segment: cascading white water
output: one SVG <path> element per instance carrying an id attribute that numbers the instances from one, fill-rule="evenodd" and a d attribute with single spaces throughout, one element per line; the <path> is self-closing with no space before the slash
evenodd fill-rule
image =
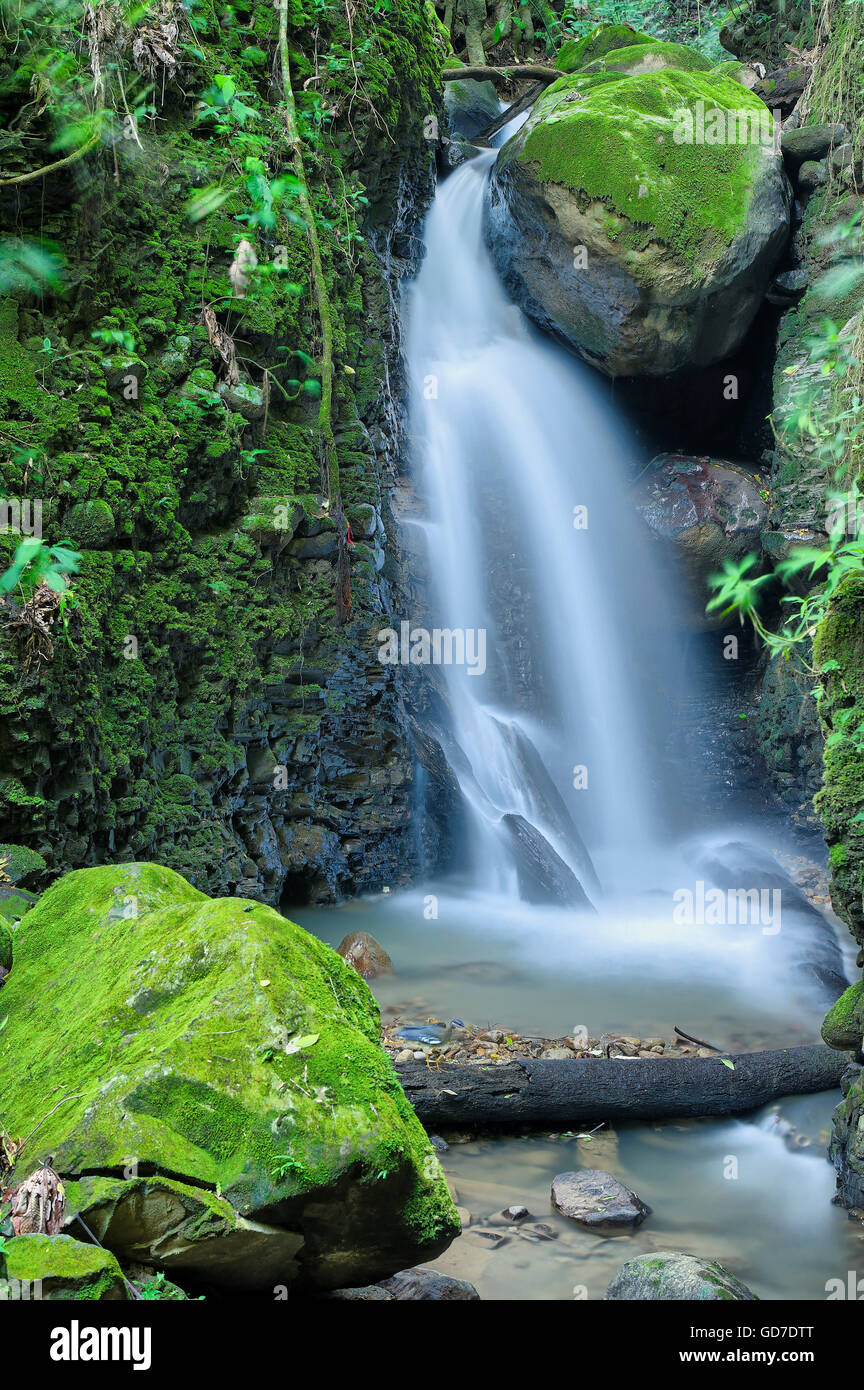
<path id="1" fill-rule="evenodd" d="M 407 352 L 412 386 L 411 423 L 422 488 L 431 512 L 428 527 L 435 622 L 443 628 L 486 631 L 488 668 L 483 676 L 456 665 L 444 666 L 456 753 L 449 757 L 474 820 L 477 886 L 512 889 L 513 871 L 502 815 L 520 815 L 539 831 L 584 883 L 585 861 L 525 767 L 535 748 L 589 848 L 633 847 L 649 843 L 659 832 L 658 767 L 669 726 L 658 694 L 675 661 L 674 647 L 661 623 L 674 604 L 661 585 L 651 547 L 627 498 L 633 447 L 587 368 L 538 334 L 506 296 L 483 242 L 482 225 L 485 186 L 494 152 L 466 162 L 440 187 L 425 229 L 427 255 L 409 296 Z M 515 635 L 502 632 L 502 604 L 518 609 Z M 537 699 L 520 687 L 519 661 L 530 666 Z"/>

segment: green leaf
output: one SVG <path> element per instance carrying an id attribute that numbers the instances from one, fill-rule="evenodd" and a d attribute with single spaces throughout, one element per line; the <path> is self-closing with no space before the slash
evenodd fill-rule
<path id="1" fill-rule="evenodd" d="M 733 1071 L 735 1070 L 735 1066 L 733 1062 L 726 1058 L 720 1058 L 721 1063 L 730 1070 Z"/>
<path id="2" fill-rule="evenodd" d="M 284 1051 L 286 1055 L 291 1055 L 314 1045 L 319 1039 L 320 1035 L 319 1033 L 307 1035 L 299 1036 L 289 1041 L 285 1046 Z"/>

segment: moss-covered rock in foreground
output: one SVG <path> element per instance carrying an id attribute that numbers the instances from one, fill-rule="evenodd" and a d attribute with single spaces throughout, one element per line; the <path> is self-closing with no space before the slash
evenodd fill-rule
<path id="1" fill-rule="evenodd" d="M 500 151 L 491 180 L 486 222 L 487 238 L 504 280 L 527 313 L 611 376 L 659 375 L 720 361 L 739 345 L 752 321 L 788 234 L 789 185 L 771 140 L 771 115 L 759 98 L 722 74 L 670 68 L 633 76 L 607 70 L 562 77 L 545 91 L 526 123 Z"/>
<path id="2" fill-rule="evenodd" d="M 26 1234 L 6 1239 L 0 1250 L 0 1297 L 13 1301 L 22 1300 L 122 1301 L 128 1296 L 120 1267 L 113 1254 L 94 1245 L 81 1242 L 67 1235 Z"/>
<path id="3" fill-rule="evenodd" d="M 9 1023 L 0 1037 L 0 1111 L 11 1134 L 30 1134 L 39 1123 L 38 1153 L 29 1145 L 26 1169 L 47 1153 L 70 1186 L 70 1211 L 98 1212 L 102 1241 L 122 1254 L 182 1269 L 207 1267 L 208 1277 L 232 1283 L 234 1266 L 259 1270 L 258 1284 L 299 1281 L 325 1287 L 370 1282 L 442 1251 L 460 1228 L 440 1167 L 380 1045 L 378 1008 L 366 985 L 333 951 L 266 906 L 236 899 L 210 900 L 169 869 L 143 864 L 78 870 L 54 884 L 16 930 L 15 968 L 3 992 Z M 83 1188 L 97 1172 L 111 1189 Z M 178 1232 L 191 1252 L 184 1259 Z"/>
<path id="4" fill-rule="evenodd" d="M 710 1301 L 756 1301 L 756 1295 L 720 1264 L 681 1253 L 660 1251 L 631 1259 L 622 1266 L 608 1287 L 605 1298 L 614 1301 L 664 1301 L 687 1300 Z"/>

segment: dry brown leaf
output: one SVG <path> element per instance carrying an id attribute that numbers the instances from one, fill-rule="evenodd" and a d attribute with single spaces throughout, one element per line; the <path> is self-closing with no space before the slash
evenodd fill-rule
<path id="1" fill-rule="evenodd" d="M 61 1233 L 63 1226 L 65 1203 L 65 1191 L 58 1175 L 51 1167 L 45 1166 L 37 1170 L 18 1186 L 13 1195 L 11 1216 L 14 1234 L 46 1234 L 51 1236 Z"/>

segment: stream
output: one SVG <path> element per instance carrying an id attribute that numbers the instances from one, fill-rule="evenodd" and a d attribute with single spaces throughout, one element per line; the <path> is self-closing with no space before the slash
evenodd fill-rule
<path id="1" fill-rule="evenodd" d="M 638 449 L 591 371 L 530 325 L 503 289 L 483 241 L 483 207 L 493 150 L 465 163 L 442 183 L 426 223 L 424 261 L 405 303 L 418 512 L 404 523 L 422 529 L 430 559 L 428 606 L 434 626 L 463 633 L 474 660 L 443 662 L 434 671 L 449 716 L 431 727 L 458 783 L 464 812 L 464 868 L 444 881 L 290 915 L 334 947 L 348 932 L 369 931 L 391 956 L 395 973 L 372 982 L 386 1022 L 455 1018 L 547 1039 L 586 1031 L 669 1036 L 676 1025 L 731 1051 L 818 1041 L 821 1019 L 846 982 L 843 938 L 786 871 L 796 844 L 776 817 L 719 813 L 705 792 L 706 814 L 693 817 L 674 755 L 682 709 L 699 697 L 699 675 L 687 661 L 675 574 L 664 570 L 627 497 Z M 719 1259 L 764 1298 L 824 1299 L 826 1281 L 856 1267 L 863 1236 L 831 1202 L 835 1179 L 825 1153 L 834 1095 L 790 1098 L 748 1121 L 643 1125 L 610 1134 L 492 1139 L 458 1136 L 441 1159 L 466 1229 L 435 1267 L 473 1283 L 484 1299 L 598 1299 L 625 1258 L 670 1248 Z M 552 1211 L 548 1192 L 555 1173 L 591 1165 L 608 1169 L 639 1193 L 654 1215 L 624 1238 L 588 1233 Z M 514 1227 L 499 1215 L 511 1204 L 524 1204 L 537 1220 Z M 704 771 L 687 764 L 689 783 Z"/>

